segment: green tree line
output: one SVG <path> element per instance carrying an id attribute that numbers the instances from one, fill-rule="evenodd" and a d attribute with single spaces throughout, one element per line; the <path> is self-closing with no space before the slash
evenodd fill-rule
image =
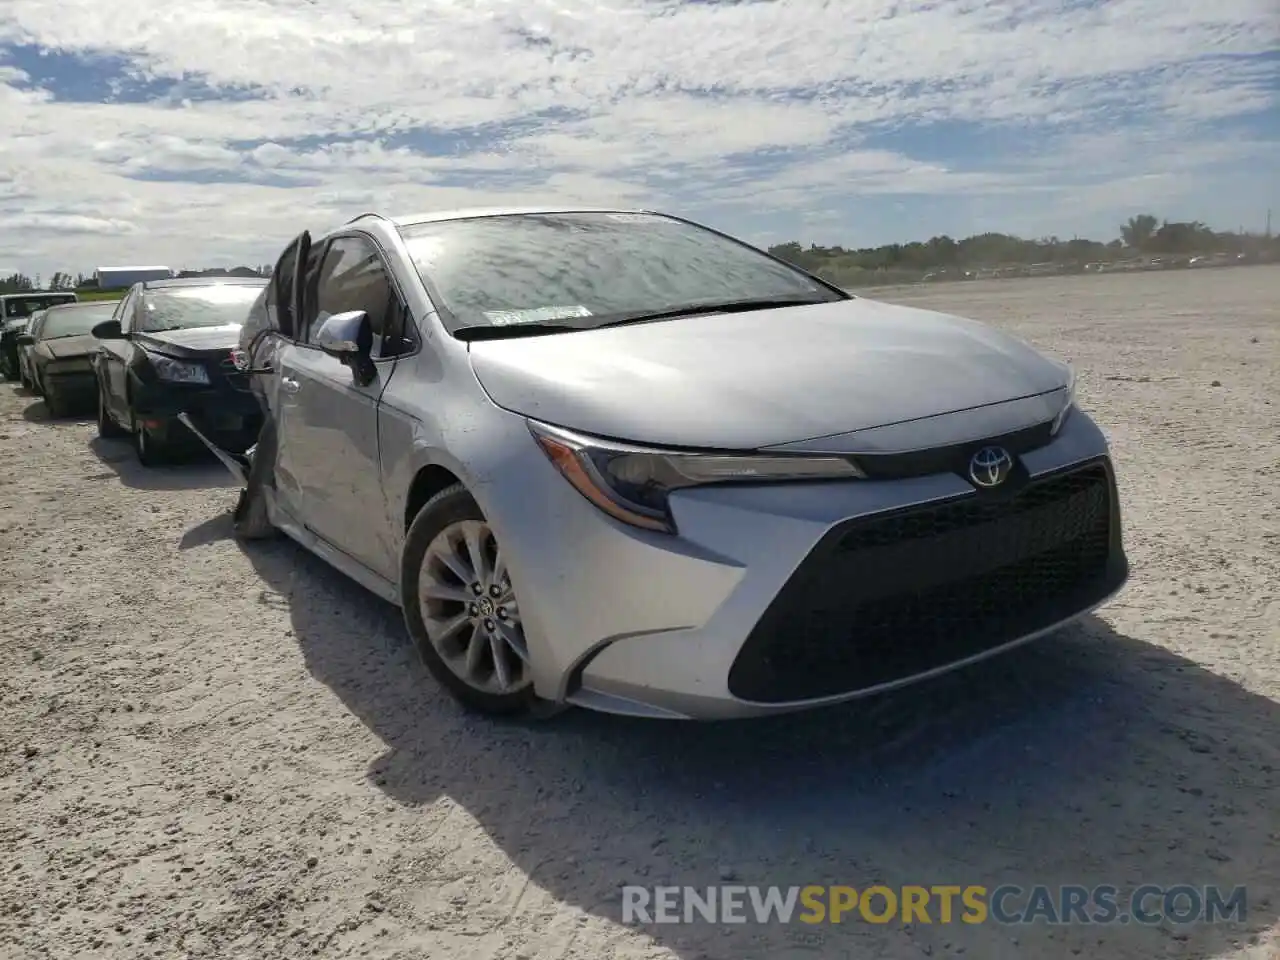
<path id="1" fill-rule="evenodd" d="M 1111 264 L 1142 257 L 1189 258 L 1196 255 L 1255 256 L 1265 260 L 1280 256 L 1280 240 L 1239 232 L 1217 232 L 1201 222 L 1171 222 L 1143 213 L 1120 225 L 1118 238 L 1107 241 L 1052 236 L 1038 239 L 1027 239 L 1003 233 L 984 233 L 957 240 L 945 235 L 915 242 L 857 249 L 811 245 L 806 248 L 794 241 L 770 247 L 770 253 L 843 286 L 919 279 L 930 274 L 960 276 L 978 271 L 995 271 L 1051 265 L 1057 273 L 1085 270 L 1089 264 Z"/>
<path id="2" fill-rule="evenodd" d="M 1217 232 L 1201 222 L 1170 222 L 1146 213 L 1132 217 L 1119 227 L 1119 237 L 1108 241 L 1053 236 L 1030 240 L 1002 233 L 984 233 L 957 240 L 943 234 L 924 241 L 856 249 L 812 244 L 805 247 L 795 240 L 768 248 L 772 254 L 843 286 L 916 280 L 928 275 L 961 276 L 981 270 L 1051 265 L 1055 272 L 1082 271 L 1090 264 L 1108 264 L 1143 256 L 1242 255 L 1269 260 L 1280 256 L 1280 238 L 1240 232 Z M 41 277 L 16 273 L 0 278 L 0 292 L 18 292 L 40 289 L 93 291 L 97 285 L 92 274 L 57 271 L 43 287 Z M 269 274 L 269 266 L 226 268 L 181 271 L 178 276 L 225 275 L 248 276 Z"/>

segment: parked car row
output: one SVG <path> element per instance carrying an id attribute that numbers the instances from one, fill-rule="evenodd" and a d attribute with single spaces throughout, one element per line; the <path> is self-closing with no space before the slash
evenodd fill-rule
<path id="1" fill-rule="evenodd" d="M 206 444 L 241 484 L 234 528 L 244 539 L 284 534 L 402 609 L 407 627 L 431 673 L 465 706 L 492 714 L 552 713 L 570 704 L 649 717 L 719 719 L 821 706 L 901 686 L 1007 650 L 1096 608 L 1120 590 L 1128 575 L 1114 475 L 1104 435 L 1076 402 L 1072 370 L 1018 340 L 971 320 L 859 298 L 741 241 L 684 219 L 644 211 L 542 209 L 462 211 L 396 218 L 365 214 L 318 238 L 303 232 L 282 251 L 269 282 L 161 281 L 137 284 L 92 330 L 97 350 L 78 370 L 97 397 L 101 433 L 130 436 L 144 465 L 188 434 Z M 48 397 L 53 359 L 38 374 Z"/>

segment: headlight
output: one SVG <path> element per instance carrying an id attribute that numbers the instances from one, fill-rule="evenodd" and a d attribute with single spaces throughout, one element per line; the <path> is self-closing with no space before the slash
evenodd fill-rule
<path id="1" fill-rule="evenodd" d="M 1069 379 L 1067 385 L 1060 392 L 1063 397 L 1061 408 L 1054 418 L 1051 427 L 1051 436 L 1056 436 L 1076 405 L 1076 375 L 1074 369 L 1068 366 L 1067 370 Z"/>
<path id="2" fill-rule="evenodd" d="M 200 384 L 209 384 L 209 380 L 207 372 L 203 366 L 197 363 L 182 361 L 159 354 L 147 353 L 148 358 L 158 378 L 165 381 L 177 383 Z"/>
<path id="3" fill-rule="evenodd" d="M 748 454 L 710 454 L 660 450 L 609 443 L 529 421 L 529 427 L 537 443 L 572 486 L 593 504 L 617 520 L 644 529 L 672 533 L 676 530 L 668 508 L 668 496 L 673 490 L 710 484 L 862 479 L 866 476 L 852 461 L 840 457 Z"/>

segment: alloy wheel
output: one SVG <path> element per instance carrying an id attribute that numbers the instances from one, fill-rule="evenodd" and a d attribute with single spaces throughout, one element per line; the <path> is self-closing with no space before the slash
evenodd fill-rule
<path id="1" fill-rule="evenodd" d="M 503 557 L 489 524 L 475 520 L 462 520 L 449 524 L 435 536 L 424 553 L 418 580 L 418 597 L 422 619 L 432 648 L 459 679 L 481 693 L 500 695 L 516 693 L 532 684 L 528 651 L 518 607 Z"/>

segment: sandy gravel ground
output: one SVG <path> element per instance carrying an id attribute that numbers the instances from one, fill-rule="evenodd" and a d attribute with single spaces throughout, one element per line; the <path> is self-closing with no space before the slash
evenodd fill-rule
<path id="1" fill-rule="evenodd" d="M 214 465 L 142 472 L 122 444 L 97 442 L 89 421 L 48 422 L 43 405 L 9 384 L 0 385 L 0 950 L 3 958 L 296 957 L 756 960 L 924 957 L 1275 957 L 1280 872 L 1280 269 L 1263 267 L 1200 273 L 984 283 L 889 291 L 884 298 L 953 310 L 997 323 L 1079 366 L 1083 397 L 1114 441 L 1135 576 L 1126 594 L 1082 627 L 951 679 L 873 703 L 749 725 L 675 726 L 572 713 L 534 728 L 467 719 L 428 680 L 405 643 L 398 614 L 286 542 L 243 548 L 228 537 L 233 492 Z M 623 927 L 619 888 L 626 883 L 718 883 L 725 877 L 743 883 L 1248 884 L 1247 925 L 1030 928 L 845 924 L 838 927 Z"/>

